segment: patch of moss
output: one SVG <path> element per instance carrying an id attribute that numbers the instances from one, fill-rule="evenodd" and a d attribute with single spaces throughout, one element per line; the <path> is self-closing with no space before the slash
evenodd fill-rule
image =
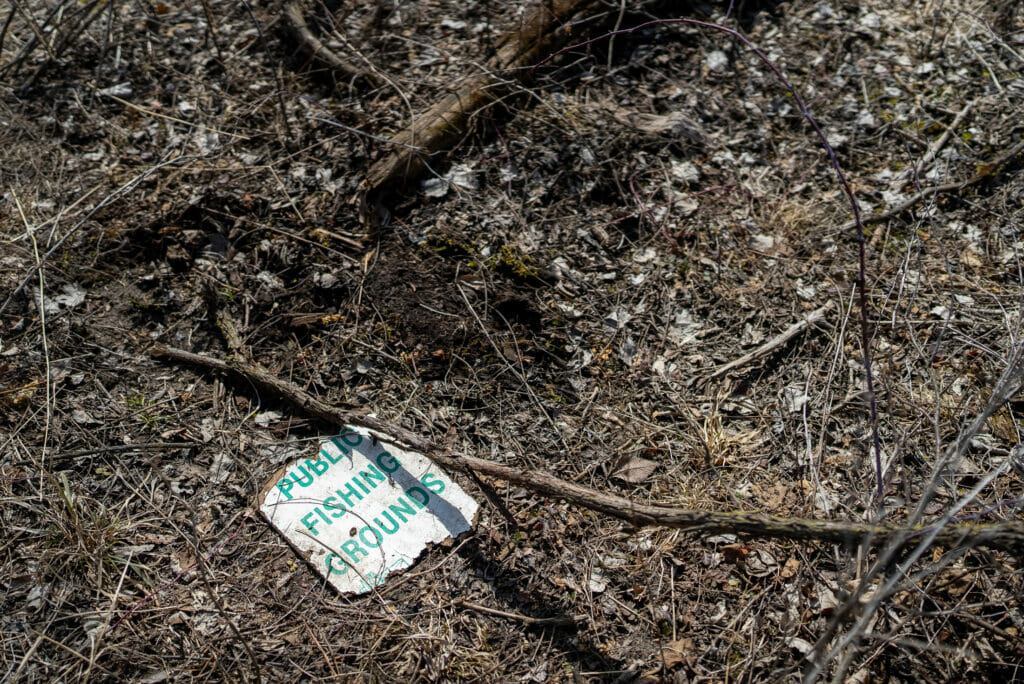
<path id="1" fill-rule="evenodd" d="M 540 273 L 532 258 L 525 254 L 515 246 L 506 244 L 501 247 L 499 252 L 488 260 L 487 265 L 491 270 L 503 271 L 513 276 L 526 279 L 538 278 Z"/>
<path id="2" fill-rule="evenodd" d="M 455 239 L 449 236 L 429 236 L 421 245 L 421 249 L 440 255 L 457 258 L 476 258 L 476 250 L 472 243 Z"/>

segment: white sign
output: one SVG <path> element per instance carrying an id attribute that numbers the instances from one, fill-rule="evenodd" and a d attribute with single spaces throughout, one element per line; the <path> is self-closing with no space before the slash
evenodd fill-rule
<path id="1" fill-rule="evenodd" d="M 428 543 L 438 543 L 472 529 L 479 504 L 426 457 L 377 440 L 362 428 L 349 428 L 338 436 L 321 443 L 319 453 L 313 458 L 301 459 L 283 468 L 264 490 L 259 508 L 269 521 L 335 588 L 344 593 L 364 593 L 381 584 L 391 572 L 410 567 Z"/>

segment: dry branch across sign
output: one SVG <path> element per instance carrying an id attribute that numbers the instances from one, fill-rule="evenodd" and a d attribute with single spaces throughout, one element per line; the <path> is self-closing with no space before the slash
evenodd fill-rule
<path id="1" fill-rule="evenodd" d="M 322 442 L 317 455 L 294 461 L 279 472 L 265 487 L 259 503 L 262 514 L 309 563 L 337 589 L 344 593 L 365 593 L 383 582 L 391 572 L 409 567 L 429 543 L 440 543 L 472 529 L 479 504 L 426 457 L 379 440 L 363 428 L 348 428 L 337 436 Z"/>

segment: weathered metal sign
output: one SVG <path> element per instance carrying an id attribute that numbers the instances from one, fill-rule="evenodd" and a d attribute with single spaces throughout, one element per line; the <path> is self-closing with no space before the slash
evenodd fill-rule
<path id="1" fill-rule="evenodd" d="M 479 504 L 426 457 L 375 439 L 363 428 L 350 428 L 338 436 L 322 442 L 318 455 L 290 463 L 265 487 L 259 503 L 265 517 L 335 588 L 344 593 L 364 593 L 383 582 L 391 572 L 410 567 L 428 543 L 438 543 L 472 529 Z"/>

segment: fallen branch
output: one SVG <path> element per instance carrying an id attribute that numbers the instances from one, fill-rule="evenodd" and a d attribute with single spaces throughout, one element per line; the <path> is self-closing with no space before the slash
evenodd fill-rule
<path id="1" fill-rule="evenodd" d="M 421 172 L 425 168 L 427 156 L 449 146 L 464 135 L 471 116 L 492 99 L 489 90 L 507 78 L 523 79 L 538 61 L 576 35 L 571 29 L 570 19 L 595 4 L 597 0 L 552 0 L 538 4 L 536 10 L 524 20 L 519 30 L 508 34 L 497 43 L 495 56 L 486 63 L 484 72 L 467 79 L 459 88 L 412 121 L 409 126 L 393 136 L 391 142 L 396 143 L 388 154 L 371 166 L 360 188 L 364 200 L 368 194 L 401 185 Z"/>
<path id="2" fill-rule="evenodd" d="M 948 141 L 956 130 L 961 124 L 975 104 L 973 100 L 966 104 L 939 138 L 929 148 L 924 156 L 916 163 L 902 173 L 897 179 L 896 190 L 900 190 L 909 183 L 917 179 L 921 172 L 934 161 L 938 153 Z"/>
<path id="3" fill-rule="evenodd" d="M 297 39 L 309 52 L 314 60 L 350 79 L 360 78 L 365 79 L 376 86 L 381 81 L 376 75 L 357 66 L 335 53 L 322 43 L 310 30 L 304 18 L 300 9 L 296 3 L 288 3 L 285 8 L 284 13 Z"/>
<path id="4" fill-rule="evenodd" d="M 519 621 L 532 626 L 545 626 L 572 627 L 587 620 L 585 616 L 537 618 L 499 610 L 461 600 L 456 600 L 453 605 L 481 613 Z"/>
<path id="5" fill-rule="evenodd" d="M 536 493 L 560 499 L 626 521 L 635 526 L 659 526 L 706 534 L 728 533 L 756 537 L 819 541 L 854 546 L 861 544 L 875 546 L 912 543 L 924 535 L 935 535 L 931 543 L 949 548 L 965 544 L 1006 550 L 1024 554 L 1024 521 L 949 524 L 938 530 L 922 524 L 908 529 L 868 523 L 793 518 L 740 511 L 720 512 L 693 510 L 664 505 L 640 504 L 621 497 L 568 482 L 542 471 L 521 469 L 470 456 L 457 455 L 406 429 L 360 412 L 342 409 L 323 402 L 292 383 L 281 379 L 246 361 L 226 361 L 169 347 L 157 346 L 150 351 L 154 357 L 171 359 L 234 376 L 281 397 L 312 416 L 337 426 L 358 425 L 375 432 L 382 441 L 396 442 L 421 452 L 436 462 L 454 469 L 467 469 L 525 487 Z"/>
<path id="6" fill-rule="evenodd" d="M 992 176 L 1024 151 L 1024 141 L 1020 141 L 1007 152 L 988 163 L 980 164 L 975 175 L 965 181 L 944 184 L 923 189 L 900 204 L 876 215 L 862 217 L 862 225 L 880 223 L 899 215 L 909 210 L 925 199 L 934 195 L 960 191 Z M 851 221 L 844 224 L 840 230 L 845 231 L 853 228 L 855 224 Z"/>
<path id="7" fill-rule="evenodd" d="M 721 376 L 737 368 L 745 365 L 763 356 L 767 355 L 776 349 L 782 346 L 809 326 L 819 321 L 832 306 L 832 302 L 830 300 L 827 304 L 813 311 L 802 320 L 794 324 L 778 335 L 754 350 L 733 361 L 726 364 L 715 370 L 708 378 L 710 380 Z"/>

